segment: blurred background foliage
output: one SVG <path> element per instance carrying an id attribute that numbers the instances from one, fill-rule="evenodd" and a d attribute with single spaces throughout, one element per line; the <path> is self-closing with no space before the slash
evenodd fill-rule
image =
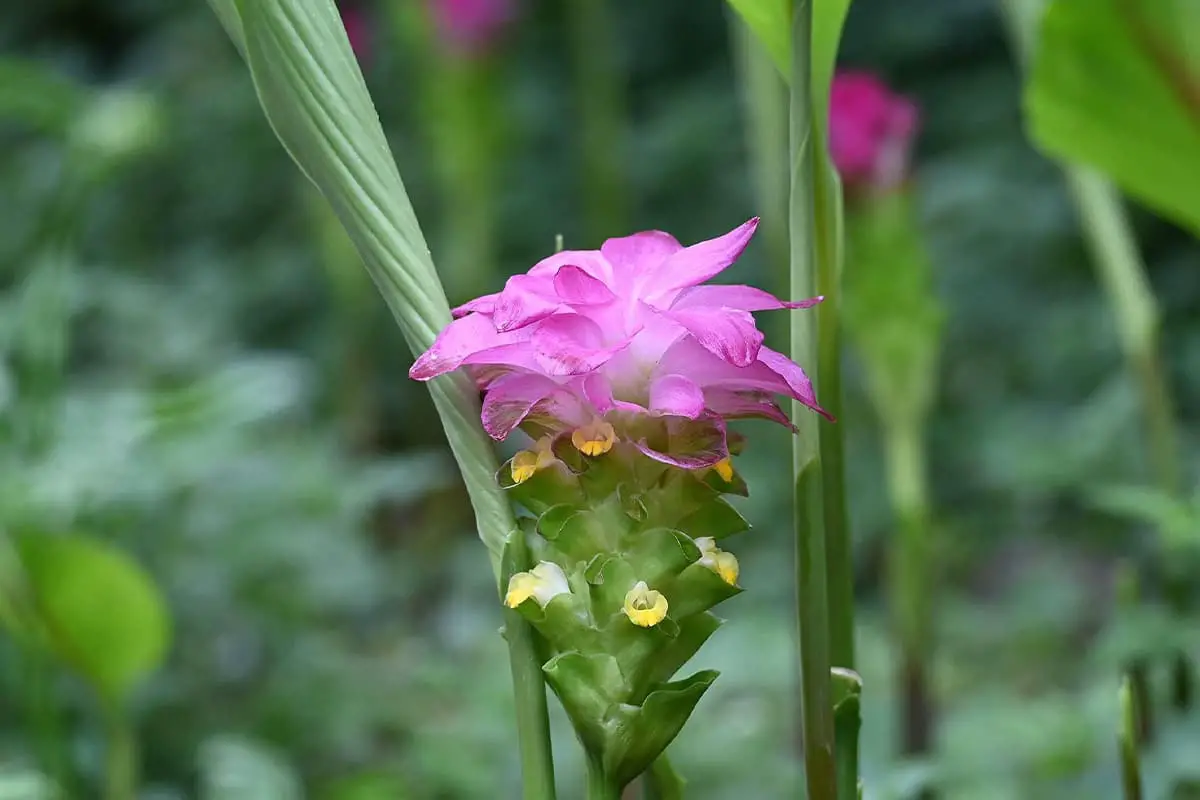
<path id="1" fill-rule="evenodd" d="M 142 798 L 464 798 L 517 796 L 519 779 L 500 616 L 487 564 L 425 388 L 406 379 L 409 355 L 346 241 L 265 125 L 244 66 L 204 3 L 56 0 L 0 10 L 0 478 L 0 619 L 11 633 L 0 642 L 0 798 L 99 797 L 113 738 L 136 741 Z M 1154 555 L 1169 535 L 1175 562 L 1193 555 L 1200 513 L 1139 487 L 1148 484 L 1136 387 L 1124 369 L 1115 323 L 1086 251 L 1059 169 L 1033 151 L 1022 129 L 1019 70 L 992 0 L 855 0 L 843 42 L 842 63 L 875 70 L 919 104 L 923 121 L 914 171 L 916 199 L 946 316 L 929 458 L 944 587 L 938 598 L 934 697 L 940 722 L 935 754 L 918 762 L 897 758 L 892 648 L 882 585 L 882 549 L 891 529 L 875 415 L 852 359 L 845 410 L 860 608 L 860 668 L 865 680 L 864 773 L 870 798 L 906 798 L 929 779 L 950 799 L 1117 797 L 1116 686 L 1129 653 L 1197 648 L 1198 625 L 1158 602 Z M 347 9 L 364 19 L 359 58 L 454 304 L 498 285 L 552 250 L 556 233 L 571 247 L 597 247 L 604 235 L 658 227 L 695 242 L 756 214 L 728 15 L 720 1 L 520 3 L 500 42 L 469 63 L 439 50 L 414 0 L 379 0 Z M 786 433 L 748 424 L 749 447 L 738 465 L 753 490 L 744 510 L 757 532 L 739 542 L 747 593 L 726 610 L 730 623 L 698 657 L 724 672 L 671 752 L 695 798 L 790 797 L 797 791 Z M 1200 379 L 1200 247 L 1181 229 L 1137 207 L 1133 218 L 1162 314 L 1163 361 L 1178 404 L 1184 461 L 1194 476 Z M 1148 797 L 1186 797 L 1185 781 L 1200 781 L 1200 719 L 1163 714 L 1146 756 Z M 727 278 L 775 289 L 785 268 L 758 241 Z M 565 720 L 554 718 L 561 786 L 578 785 L 579 765 Z"/>

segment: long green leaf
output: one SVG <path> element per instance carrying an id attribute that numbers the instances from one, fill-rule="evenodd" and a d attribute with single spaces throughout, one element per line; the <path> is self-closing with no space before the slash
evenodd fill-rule
<path id="1" fill-rule="evenodd" d="M 449 309 L 426 244 L 334 3 L 329 0 L 302 3 L 284 0 L 212 0 L 219 17 L 246 56 L 265 113 L 284 147 L 331 204 L 388 304 L 414 354 L 425 351 L 450 319 Z M 504 539 L 513 526 L 511 510 L 493 480 L 497 465 L 490 443 L 479 424 L 477 394 L 466 375 L 454 374 L 430 381 L 430 390 L 471 497 L 481 538 L 490 551 L 497 576 Z"/>

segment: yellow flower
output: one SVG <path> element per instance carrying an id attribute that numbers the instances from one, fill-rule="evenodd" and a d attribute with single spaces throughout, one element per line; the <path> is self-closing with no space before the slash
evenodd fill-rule
<path id="1" fill-rule="evenodd" d="M 638 581 L 625 595 L 623 610 L 633 624 L 643 627 L 651 627 L 658 624 L 665 618 L 668 608 L 668 603 L 665 597 L 658 591 L 649 589 L 645 581 Z"/>
<path id="2" fill-rule="evenodd" d="M 573 445 L 586 456 L 598 456 L 608 452 L 616 441 L 616 434 L 612 425 L 599 418 L 595 418 L 589 423 L 575 430 L 571 438 Z"/>
<path id="3" fill-rule="evenodd" d="M 732 586 L 736 586 L 739 575 L 739 564 L 737 558 L 731 553 L 721 550 L 717 547 L 714 539 L 710 537 L 701 537 L 694 540 L 695 544 L 699 548 L 701 555 L 697 562 L 711 570 Z"/>
<path id="4" fill-rule="evenodd" d="M 726 457 L 715 464 L 713 468 L 726 484 L 732 482 L 734 473 L 730 457 Z"/>
<path id="5" fill-rule="evenodd" d="M 516 608 L 532 596 L 543 608 L 555 597 L 571 591 L 563 570 L 555 563 L 542 561 L 530 571 L 516 573 L 510 579 L 504 601 L 505 605 L 510 608 Z"/>
<path id="6" fill-rule="evenodd" d="M 535 442 L 533 449 L 521 451 L 514 455 L 511 461 L 511 473 L 514 483 L 520 484 L 532 477 L 537 471 L 550 465 L 555 459 L 552 449 L 552 436 L 543 436 Z"/>

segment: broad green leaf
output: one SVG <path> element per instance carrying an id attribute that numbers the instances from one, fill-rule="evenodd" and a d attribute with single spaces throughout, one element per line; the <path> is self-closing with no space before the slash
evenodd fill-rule
<path id="1" fill-rule="evenodd" d="M 1135 4 L 1112 0 L 1057 0 L 1045 10 L 1024 102 L 1032 139 L 1046 153 L 1067 162 L 1092 166 L 1112 179 L 1123 190 L 1160 213 L 1200 235 L 1200 76 L 1186 59 L 1181 45 L 1172 39 L 1164 15 L 1169 9 L 1158 0 Z"/>
<path id="2" fill-rule="evenodd" d="M 223 735 L 204 741 L 199 754 L 200 800 L 299 800 L 304 796 L 296 771 L 279 756 L 254 741 L 231 735 Z"/>
<path id="3" fill-rule="evenodd" d="M 264 113 L 285 149 L 326 198 L 349 235 L 394 316 L 413 354 L 423 353 L 450 319 L 449 308 L 426 244 L 333 0 L 210 0 L 220 19 L 246 58 Z M 496 576 L 505 537 L 514 525 L 509 505 L 495 483 L 497 465 L 491 445 L 479 422 L 478 392 L 466 375 L 458 372 L 430 381 L 429 387 L 472 500 L 481 537 L 490 551 Z"/>
<path id="4" fill-rule="evenodd" d="M 98 540 L 78 536 L 21 535 L 16 543 L 48 641 L 57 655 L 87 678 L 107 701 L 121 703 L 135 684 L 158 667 L 168 647 L 171 627 L 165 606 L 156 586 L 135 561 L 122 552 Z"/>

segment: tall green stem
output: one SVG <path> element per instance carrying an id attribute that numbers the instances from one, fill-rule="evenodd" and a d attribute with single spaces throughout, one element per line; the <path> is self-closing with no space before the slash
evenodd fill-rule
<path id="1" fill-rule="evenodd" d="M 622 790 L 610 778 L 599 761 L 589 758 L 587 762 L 587 781 L 586 800 L 620 800 Z"/>
<path id="2" fill-rule="evenodd" d="M 105 800 L 133 800 L 137 787 L 138 759 L 135 735 L 125 715 L 119 711 L 108 710 L 108 736 L 106 762 L 106 777 Z"/>
<path id="3" fill-rule="evenodd" d="M 854 592 L 852 554 L 845 489 L 844 421 L 819 427 L 819 443 L 822 468 L 823 502 L 827 564 L 831 662 L 833 666 L 854 669 Z M 842 402 L 840 287 L 841 258 L 840 191 L 835 174 L 823 158 L 814 165 L 814 206 L 816 225 L 816 293 L 826 298 L 817 308 L 817 385 L 822 406 L 837 419 L 841 420 Z M 814 139 L 820 152 L 825 152 L 823 120 L 815 120 Z"/>
<path id="4" fill-rule="evenodd" d="M 921 424 L 897 418 L 884 423 L 888 426 L 885 443 L 889 497 L 898 526 L 889 558 L 891 602 L 901 645 L 899 692 L 903 706 L 902 746 L 905 754 L 920 754 L 928 751 L 931 737 L 931 698 L 929 668 L 933 643 L 932 621 L 933 611 L 933 591 L 937 571 L 930 539 L 930 514 L 926 478 L 925 451 L 921 441 Z"/>
<path id="5" fill-rule="evenodd" d="M 837 783 L 834 765 L 834 733 L 830 681 L 829 624 L 821 458 L 816 417 L 793 402 L 793 415 L 801 430 L 793 445 L 793 474 L 795 479 L 797 611 L 800 643 L 802 714 L 808 800 L 837 800 Z M 807 0 L 798 0 L 792 11 L 792 64 L 789 100 L 789 159 L 791 167 L 791 184 L 789 196 L 789 244 L 792 297 L 812 296 L 816 274 L 814 186 L 814 126 L 811 87 L 812 6 Z M 798 363 L 811 364 L 818 351 L 811 315 L 797 314 L 792 318 L 791 355 Z"/>
<path id="6" fill-rule="evenodd" d="M 622 74 L 614 57 L 616 52 L 606 0 L 574 0 L 566 5 L 569 22 L 575 82 L 575 102 L 579 104 L 579 123 L 576 127 L 582 137 L 583 185 L 587 238 L 595 244 L 624 227 L 625 201 L 623 102 Z"/>

